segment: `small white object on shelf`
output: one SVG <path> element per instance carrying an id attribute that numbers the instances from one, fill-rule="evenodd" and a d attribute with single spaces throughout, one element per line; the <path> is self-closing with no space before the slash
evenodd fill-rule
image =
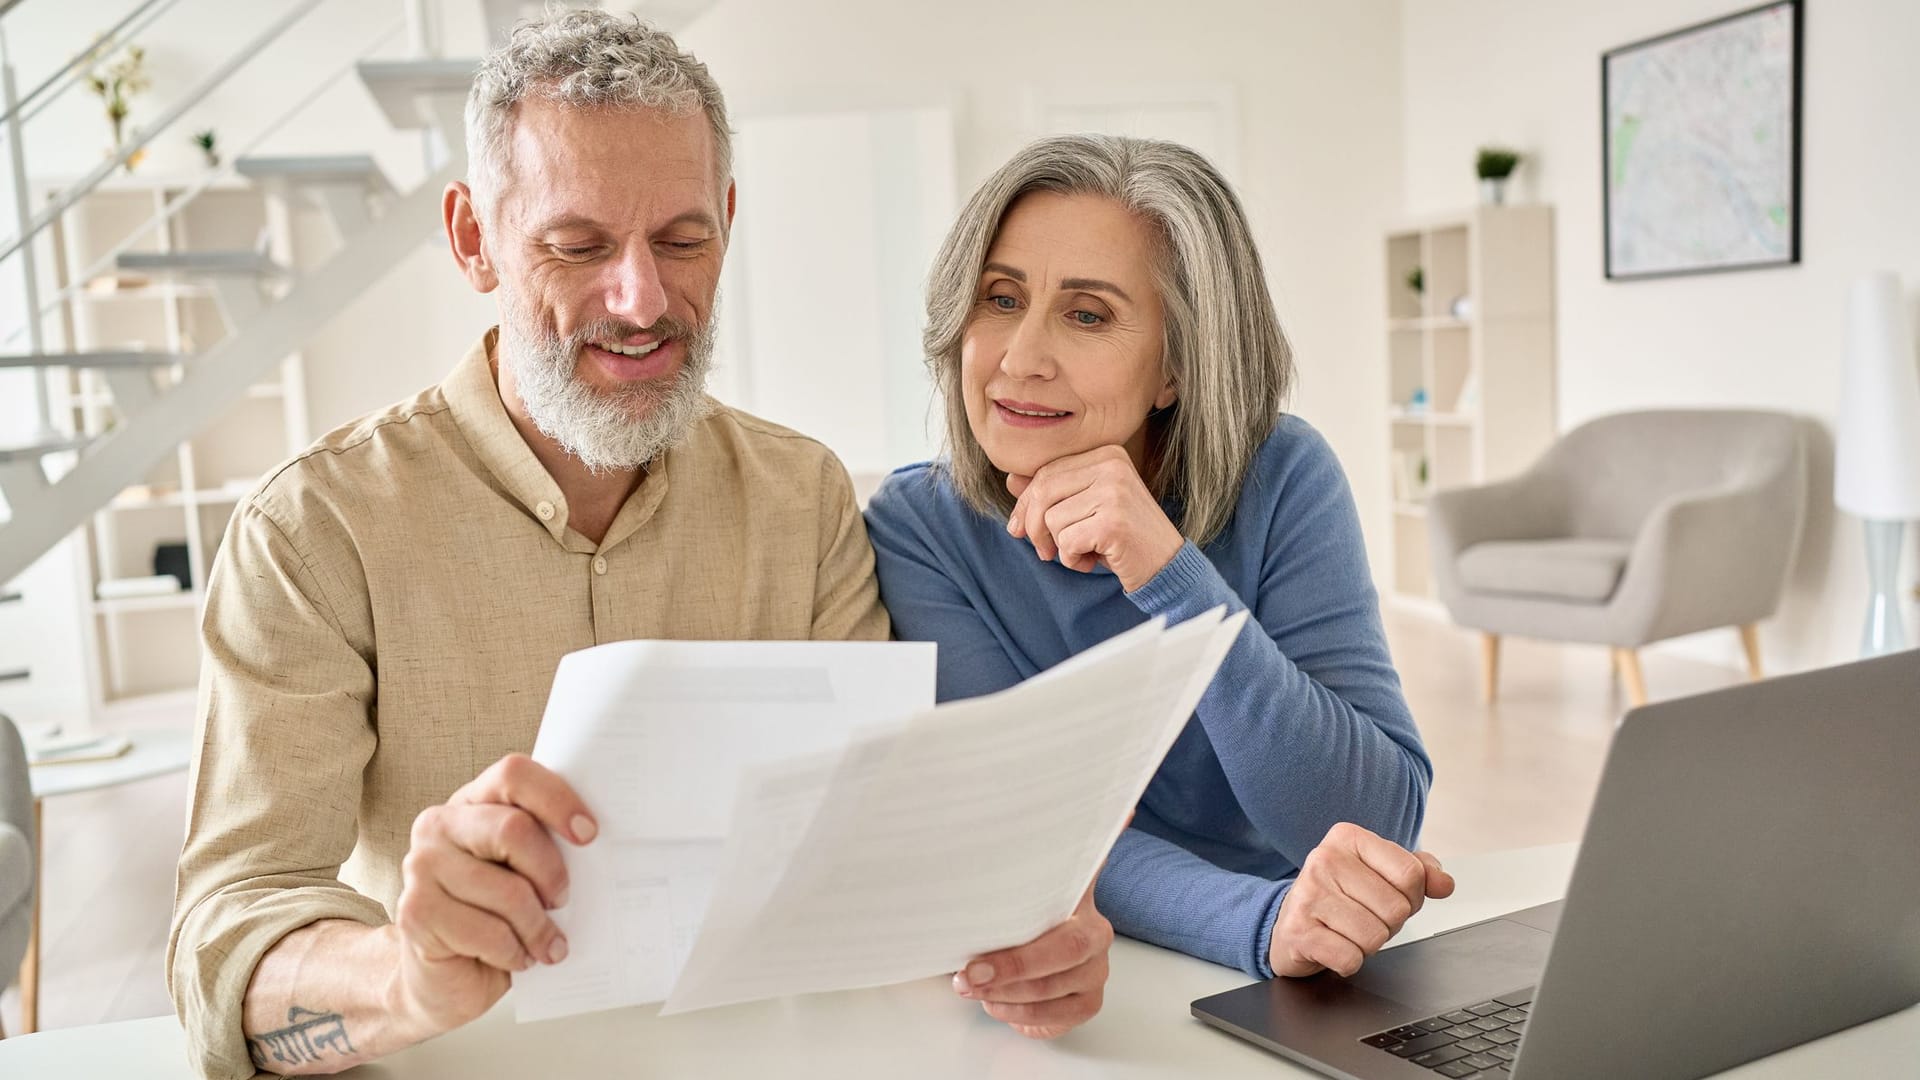
<path id="1" fill-rule="evenodd" d="M 30 764 L 40 766 L 109 760 L 125 754 L 131 749 L 131 742 L 124 734 L 96 735 L 58 737 L 29 744 L 27 748 Z"/>
<path id="2" fill-rule="evenodd" d="M 180 581 L 172 575 L 155 575 L 144 577 L 100 580 L 96 588 L 98 599 L 105 600 L 171 595 L 181 591 Z"/>

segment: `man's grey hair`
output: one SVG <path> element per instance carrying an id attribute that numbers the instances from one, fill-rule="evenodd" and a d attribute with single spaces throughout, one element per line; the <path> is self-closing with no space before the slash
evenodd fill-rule
<path id="1" fill-rule="evenodd" d="M 930 273 L 924 346 L 929 367 L 945 398 L 947 468 L 959 493 L 979 512 L 1006 517 L 1014 505 L 1004 474 L 993 465 L 970 430 L 961 379 L 962 338 L 976 304 L 985 257 L 1008 208 L 1023 195 L 1038 191 L 1109 198 L 1143 218 L 1155 233 L 1155 278 L 1165 316 L 1163 374 L 1177 389 L 1176 403 L 1148 418 L 1149 460 L 1155 464 L 1146 480 L 1156 496 L 1178 502 L 1177 527 L 1196 544 L 1208 543 L 1230 522 L 1252 459 L 1279 419 L 1293 380 L 1291 352 L 1278 321 L 1247 219 L 1230 185 L 1202 155 L 1176 143 L 1103 135 L 1066 135 L 1040 139 L 1020 151 L 975 192 L 944 241 Z"/>
<path id="2" fill-rule="evenodd" d="M 570 108 L 659 109 L 678 115 L 703 110 L 712 128 L 719 190 L 731 179 L 731 136 L 722 93 L 703 63 L 681 49 L 671 36 L 634 16 L 587 10 L 550 10 L 541 18 L 518 23 L 505 43 L 481 60 L 466 104 L 465 117 L 469 186 L 481 211 L 489 211 L 508 172 L 513 118 L 519 102 L 533 97 Z"/>

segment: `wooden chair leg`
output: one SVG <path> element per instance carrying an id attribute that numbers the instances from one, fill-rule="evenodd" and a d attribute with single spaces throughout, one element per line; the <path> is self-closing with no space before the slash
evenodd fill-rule
<path id="1" fill-rule="evenodd" d="M 1616 664 L 1625 682 L 1629 701 L 1635 707 L 1646 705 L 1648 699 L 1643 675 L 1636 649 L 1616 647 L 1613 651 Z"/>
<path id="2" fill-rule="evenodd" d="M 1749 678 L 1756 681 L 1764 678 L 1762 666 L 1757 624 L 1743 624 L 1739 629 L 1748 667 Z"/>
<path id="3" fill-rule="evenodd" d="M 1496 700 L 1498 681 L 1500 637 L 1496 634 L 1483 632 L 1481 636 L 1482 682 L 1482 703 L 1491 704 Z"/>
<path id="4" fill-rule="evenodd" d="M 33 803 L 34 851 L 34 898 L 29 917 L 29 937 L 27 950 L 20 966 L 18 983 L 21 1017 L 20 1034 L 31 1034 L 38 1031 L 38 1000 L 40 965 L 40 948 L 41 896 L 44 890 L 42 875 L 43 836 L 41 827 L 42 801 L 36 798 Z"/>

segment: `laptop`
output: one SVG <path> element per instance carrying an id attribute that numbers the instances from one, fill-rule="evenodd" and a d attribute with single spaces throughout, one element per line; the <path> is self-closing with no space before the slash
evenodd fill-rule
<path id="1" fill-rule="evenodd" d="M 1329 1075 L 1351 1080 L 1689 1078 L 1707 1075 L 1920 1003 L 1920 649 L 1634 709 L 1616 732 L 1565 899 L 1381 951 L 1353 977 L 1277 978 L 1192 1002 L 1197 1018 Z"/>

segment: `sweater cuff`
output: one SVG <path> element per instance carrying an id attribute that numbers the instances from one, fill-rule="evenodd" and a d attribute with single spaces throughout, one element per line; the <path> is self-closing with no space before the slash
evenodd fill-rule
<path id="1" fill-rule="evenodd" d="M 1233 611 L 1237 606 L 1237 598 L 1221 578 L 1217 570 L 1191 541 L 1186 541 L 1169 563 L 1140 588 L 1125 594 L 1142 612 L 1149 615 L 1164 614 L 1177 621 L 1224 603 Z"/>
<path id="2" fill-rule="evenodd" d="M 1281 881 L 1271 902 L 1266 906 L 1261 923 L 1257 930 L 1255 945 L 1254 968 L 1259 978 L 1272 979 L 1275 974 L 1271 964 L 1271 954 L 1272 938 L 1276 927 L 1279 909 L 1297 878 L 1290 878 Z"/>

